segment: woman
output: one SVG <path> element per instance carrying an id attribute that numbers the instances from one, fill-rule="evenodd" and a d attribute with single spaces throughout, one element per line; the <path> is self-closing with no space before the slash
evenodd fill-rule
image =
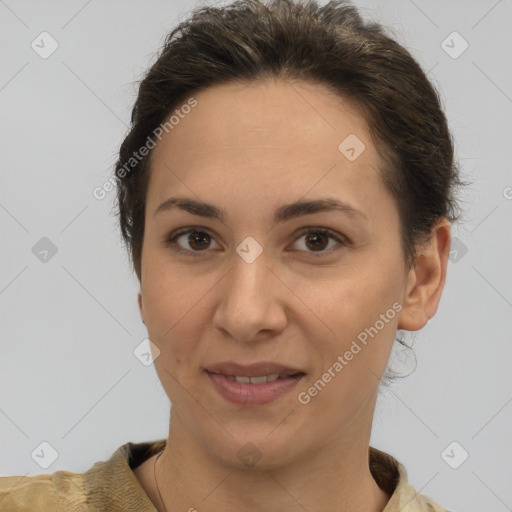
<path id="1" fill-rule="evenodd" d="M 392 377 L 386 369 L 397 330 L 418 331 L 435 315 L 445 282 L 451 223 L 457 220 L 455 190 L 461 186 L 448 127 L 436 92 L 415 60 L 377 25 L 364 23 L 355 8 L 338 0 L 325 5 L 242 0 L 223 7 L 200 8 L 170 33 L 159 57 L 142 82 L 133 112 L 131 129 L 122 144 L 116 170 L 120 227 L 140 282 L 139 309 L 150 339 L 155 368 L 173 407 L 167 440 L 122 445 L 108 461 L 99 462 L 83 475 L 64 471 L 27 478 L 1 478 L 0 503 L 4 510 L 265 511 L 349 510 L 378 512 L 445 510 L 432 499 L 418 493 L 407 481 L 406 469 L 391 456 L 368 445 L 379 384 Z"/>

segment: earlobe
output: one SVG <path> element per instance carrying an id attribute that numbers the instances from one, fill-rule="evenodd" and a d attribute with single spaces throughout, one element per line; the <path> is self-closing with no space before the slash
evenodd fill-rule
<path id="1" fill-rule="evenodd" d="M 428 241 L 418 249 L 417 258 L 409 273 L 403 306 L 398 322 L 398 329 L 410 331 L 416 331 L 424 327 L 435 314 L 437 310 L 445 283 L 451 236 L 449 220 L 443 218 L 434 228 Z"/>

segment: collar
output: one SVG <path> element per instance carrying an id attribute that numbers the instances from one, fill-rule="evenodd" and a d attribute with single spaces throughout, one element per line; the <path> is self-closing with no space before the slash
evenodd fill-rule
<path id="1" fill-rule="evenodd" d="M 83 482 L 85 494 L 88 498 L 87 502 L 93 504 L 98 503 L 112 512 L 123 512 L 128 509 L 138 510 L 138 512 L 155 512 L 155 508 L 133 472 L 134 468 L 165 448 L 167 439 L 160 440 L 137 443 L 129 442 L 121 446 L 114 452 L 109 460 L 95 463 L 90 469 L 83 474 Z M 409 483 L 405 468 L 393 456 L 370 446 L 369 451 L 369 464 L 372 475 L 379 486 L 391 496 L 390 500 L 382 512 L 395 512 L 399 510 L 403 512 L 448 512 L 434 501 L 418 493 Z"/>

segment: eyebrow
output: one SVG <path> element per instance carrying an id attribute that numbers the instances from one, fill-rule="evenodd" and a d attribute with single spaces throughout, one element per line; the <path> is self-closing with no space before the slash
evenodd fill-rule
<path id="1" fill-rule="evenodd" d="M 355 208 L 346 202 L 331 198 L 320 198 L 315 200 L 303 201 L 299 201 L 283 205 L 275 210 L 273 219 L 274 223 L 282 222 L 305 215 L 328 211 L 338 211 L 367 222 L 370 221 L 365 213 Z M 214 205 L 193 199 L 184 197 L 170 197 L 164 201 L 158 206 L 153 215 L 154 216 L 161 212 L 179 209 L 194 215 L 210 218 L 218 219 L 222 222 L 225 222 L 226 218 L 225 212 L 220 208 Z"/>

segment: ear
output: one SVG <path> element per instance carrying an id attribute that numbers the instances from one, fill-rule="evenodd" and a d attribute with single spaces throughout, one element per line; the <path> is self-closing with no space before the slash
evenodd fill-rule
<path id="1" fill-rule="evenodd" d="M 141 318 L 143 323 L 145 324 L 144 315 L 144 308 L 142 299 L 142 295 L 139 291 L 138 296 L 138 305 Z"/>
<path id="2" fill-rule="evenodd" d="M 408 275 L 403 307 L 398 320 L 398 329 L 410 331 L 416 331 L 424 327 L 435 314 L 437 310 L 445 283 L 451 239 L 451 229 L 450 222 L 444 217 L 432 230 L 430 237 L 427 242 L 418 248 L 416 260 Z"/>

